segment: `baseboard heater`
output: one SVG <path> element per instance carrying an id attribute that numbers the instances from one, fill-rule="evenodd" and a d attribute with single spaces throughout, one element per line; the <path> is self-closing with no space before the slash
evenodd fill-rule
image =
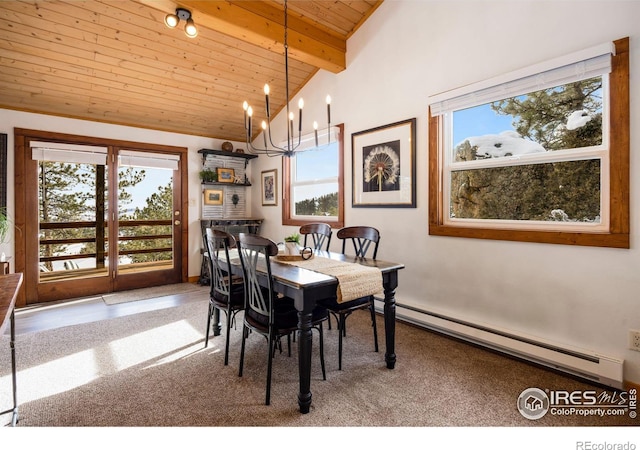
<path id="1" fill-rule="evenodd" d="M 519 358 L 617 389 L 623 389 L 623 360 L 594 353 L 573 350 L 506 332 L 403 304 L 397 303 L 396 317 L 400 320 L 453 337 L 486 347 Z M 411 315 L 403 314 L 402 310 L 418 313 L 418 318 Z"/>

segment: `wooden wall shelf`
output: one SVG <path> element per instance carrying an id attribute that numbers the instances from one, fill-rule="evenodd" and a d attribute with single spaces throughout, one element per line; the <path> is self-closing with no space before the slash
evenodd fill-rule
<path id="1" fill-rule="evenodd" d="M 258 155 L 243 153 L 234 152 L 222 150 L 206 149 L 201 149 L 197 151 L 202 155 L 203 161 L 206 159 L 207 155 L 225 156 L 226 157 L 241 158 L 247 160 L 253 159 L 258 157 Z"/>
<path id="2" fill-rule="evenodd" d="M 201 181 L 202 186 L 203 185 L 207 185 L 226 186 L 252 186 L 251 183 L 235 183 L 215 182 L 209 182 Z"/>

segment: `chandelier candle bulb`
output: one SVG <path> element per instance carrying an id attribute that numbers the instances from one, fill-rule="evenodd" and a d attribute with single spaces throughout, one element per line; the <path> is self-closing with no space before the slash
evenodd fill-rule
<path id="1" fill-rule="evenodd" d="M 304 102 L 302 98 L 301 98 L 298 103 L 299 109 L 299 129 L 298 127 L 299 134 L 301 133 L 302 129 L 302 111 L 304 104 Z"/>
<path id="2" fill-rule="evenodd" d="M 247 116 L 248 102 L 246 101 L 243 102 L 244 118 L 244 125 L 246 131 L 248 129 L 247 122 Z"/>
<path id="3" fill-rule="evenodd" d="M 318 147 L 318 125 L 316 121 L 313 122 L 313 123 L 315 142 L 315 146 Z"/>
<path id="4" fill-rule="evenodd" d="M 267 125 L 266 121 L 263 120 L 262 122 L 262 126 L 264 143 L 265 149 L 267 146 L 267 139 L 266 135 Z"/>
<path id="5" fill-rule="evenodd" d="M 294 115 L 291 111 L 289 114 L 290 128 L 290 136 L 291 140 L 290 144 L 294 143 L 293 142 L 294 134 Z"/>

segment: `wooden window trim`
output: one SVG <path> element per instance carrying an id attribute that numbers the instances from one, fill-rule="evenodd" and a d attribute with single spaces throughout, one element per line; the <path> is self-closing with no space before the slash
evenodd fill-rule
<path id="1" fill-rule="evenodd" d="M 609 232 L 599 233 L 525 230 L 514 230 L 444 225 L 443 191 L 440 144 L 442 140 L 442 120 L 440 116 L 434 117 L 429 113 L 429 235 L 501 240 L 604 247 L 621 248 L 629 248 L 630 214 L 629 210 L 630 136 L 629 67 L 629 37 L 614 41 L 616 51 L 612 58 L 612 70 L 610 76 L 610 142 L 609 159 L 610 181 L 610 215 Z"/>
<path id="2" fill-rule="evenodd" d="M 333 228 L 340 228 L 344 227 L 344 156 L 344 124 L 340 124 L 336 126 L 339 128 L 338 167 L 338 221 L 323 221 L 321 216 L 307 220 L 296 219 L 292 218 L 292 213 L 290 203 L 291 194 L 290 189 L 290 158 L 283 157 L 283 164 L 282 168 L 283 178 L 282 182 L 283 194 L 282 219 L 282 225 L 300 226 L 311 223 L 324 222 L 328 224 Z"/>

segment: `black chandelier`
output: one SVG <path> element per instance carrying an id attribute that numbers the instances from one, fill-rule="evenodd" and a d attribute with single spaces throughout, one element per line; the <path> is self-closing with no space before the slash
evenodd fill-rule
<path id="1" fill-rule="evenodd" d="M 269 156 L 279 156 L 292 157 L 296 151 L 300 149 L 300 145 L 302 141 L 302 110 L 305 103 L 301 97 L 298 103 L 298 119 L 297 140 L 294 131 L 294 113 L 290 111 L 289 82 L 288 43 L 288 27 L 287 0 L 284 0 L 284 40 L 285 74 L 286 114 L 288 122 L 286 143 L 277 146 L 273 143 L 271 131 L 271 121 L 269 99 L 270 88 L 268 84 L 264 85 L 266 113 L 266 120 L 261 121 L 261 126 L 264 140 L 264 144 L 263 148 L 255 147 L 251 141 L 252 133 L 253 108 L 249 105 L 247 101 L 243 101 L 244 117 L 244 123 L 246 134 L 246 145 L 249 153 L 258 154 L 263 154 Z M 331 143 L 331 114 L 330 109 L 331 99 L 330 95 L 326 95 L 327 115 L 327 145 Z M 313 121 L 315 147 L 319 147 L 318 132 L 318 123 Z M 309 148 L 305 144 L 304 148 Z"/>

